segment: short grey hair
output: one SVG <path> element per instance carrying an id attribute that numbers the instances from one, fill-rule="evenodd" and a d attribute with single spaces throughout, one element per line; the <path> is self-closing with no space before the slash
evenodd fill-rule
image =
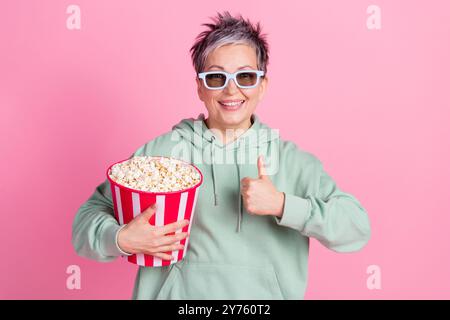
<path id="1" fill-rule="evenodd" d="M 197 73 L 203 72 L 208 54 L 217 48 L 229 44 L 246 44 L 252 47 L 256 50 L 258 69 L 267 72 L 268 58 L 269 49 L 265 34 L 261 33 L 262 29 L 259 22 L 254 26 L 248 19 L 246 20 L 240 15 L 234 18 L 227 10 L 223 13 L 217 13 L 217 17 L 211 18 L 214 23 L 205 23 L 201 25 L 210 28 L 202 32 L 197 37 L 195 43 L 190 50 L 193 65 Z"/>

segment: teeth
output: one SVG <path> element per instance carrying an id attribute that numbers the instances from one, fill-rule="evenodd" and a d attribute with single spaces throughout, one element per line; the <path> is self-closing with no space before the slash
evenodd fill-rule
<path id="1" fill-rule="evenodd" d="M 239 102 L 227 103 L 219 102 L 223 105 L 228 106 L 236 106 L 242 104 L 243 100 Z"/>

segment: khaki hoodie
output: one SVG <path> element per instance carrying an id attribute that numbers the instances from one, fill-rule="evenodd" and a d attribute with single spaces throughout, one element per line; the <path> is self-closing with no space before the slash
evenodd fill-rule
<path id="1" fill-rule="evenodd" d="M 132 156 L 171 156 L 193 163 L 202 171 L 204 182 L 200 188 L 185 259 L 166 267 L 138 267 L 133 295 L 135 299 L 303 299 L 306 288 L 309 244 L 309 238 L 313 237 L 326 247 L 337 252 L 351 252 L 360 250 L 370 239 L 370 224 L 366 211 L 355 197 L 340 190 L 332 179 L 324 170 L 321 162 L 312 154 L 301 150 L 292 142 L 282 140 L 277 131 L 263 124 L 256 115 L 252 115 L 252 126 L 234 141 L 224 145 L 216 132 L 205 127 L 205 115 L 201 114 L 195 119 L 185 119 L 173 127 L 172 131 L 159 136 L 139 148 Z M 73 225 L 73 246 L 79 255 L 100 261 L 111 261 L 122 255 L 115 238 L 120 227 L 114 217 L 113 206 L 109 182 L 105 179 L 77 212 Z M 240 180 L 245 177 L 258 178 L 257 158 L 260 154 L 264 156 L 267 174 L 277 189 L 285 193 L 285 200 L 282 217 L 252 215 L 245 210 L 240 192 Z"/>

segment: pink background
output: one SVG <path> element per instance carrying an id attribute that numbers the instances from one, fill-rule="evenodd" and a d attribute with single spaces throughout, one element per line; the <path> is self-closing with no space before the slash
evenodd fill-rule
<path id="1" fill-rule="evenodd" d="M 194 116 L 206 110 L 196 95 L 193 70 L 188 51 L 201 27 L 217 11 L 228 10 L 262 22 L 271 48 L 268 74 L 271 80 L 269 90 L 256 112 L 271 127 L 280 129 L 282 138 L 295 141 L 300 147 L 316 155 L 341 188 L 355 195 L 368 210 L 373 230 L 371 241 L 363 251 L 353 254 L 336 254 L 312 240 L 307 299 L 413 299 L 450 298 L 450 168 L 450 40 L 450 3 L 446 1 L 260 1 L 227 1 L 222 5 L 212 1 L 2 1 L 0 9 L 0 129 L 1 149 L 0 298 L 127 299 L 131 296 L 136 267 L 122 260 L 104 264 L 78 257 L 71 246 L 71 226 L 76 211 L 105 177 L 105 167 L 128 156 L 144 143 L 167 131 L 182 118 Z M 368 30 L 366 9 L 371 3 L 381 7 L 382 30 Z M 72 3 L 81 7 L 81 30 L 68 30 L 66 9 Z M 66 268 L 73 264 L 81 266 L 81 290 L 68 290 Z M 366 285 L 368 265 L 378 265 L 381 270 L 381 290 L 369 290 Z"/>

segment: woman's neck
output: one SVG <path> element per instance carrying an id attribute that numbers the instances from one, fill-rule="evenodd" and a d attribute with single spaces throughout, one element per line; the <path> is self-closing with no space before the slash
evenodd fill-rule
<path id="1" fill-rule="evenodd" d="M 252 126 L 253 122 L 251 118 L 246 121 L 242 124 L 240 124 L 235 127 L 229 127 L 225 128 L 221 126 L 216 124 L 209 119 L 211 118 L 209 118 L 205 119 L 205 121 L 206 126 L 211 130 L 212 129 L 217 132 L 217 131 L 221 133 L 219 138 L 221 139 L 223 144 L 227 144 L 232 142 L 237 139 L 237 138 L 243 134 Z"/>

